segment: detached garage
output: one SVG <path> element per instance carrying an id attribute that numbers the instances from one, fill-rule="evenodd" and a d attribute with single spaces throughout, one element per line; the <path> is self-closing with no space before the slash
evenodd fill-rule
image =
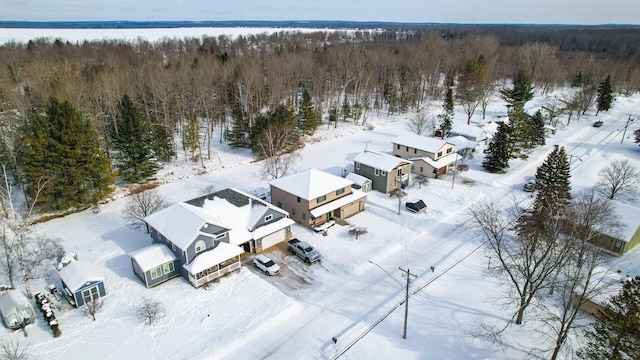
<path id="1" fill-rule="evenodd" d="M 95 268 L 92 264 L 84 261 L 73 261 L 58 271 L 62 282 L 64 295 L 73 306 L 80 307 L 85 304 L 106 296 L 106 292 L 104 284 L 104 278 Z"/>

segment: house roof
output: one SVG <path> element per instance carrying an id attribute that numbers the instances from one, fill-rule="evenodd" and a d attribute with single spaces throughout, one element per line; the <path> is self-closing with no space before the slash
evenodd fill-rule
<path id="1" fill-rule="evenodd" d="M 411 133 L 406 133 L 401 135 L 394 140 L 392 143 L 413 148 L 431 153 L 435 153 L 449 142 L 444 140 L 432 137 L 428 137 Z"/>
<path id="2" fill-rule="evenodd" d="M 617 217 L 617 220 L 624 224 L 621 228 L 613 229 L 608 235 L 616 238 L 625 242 L 629 242 L 640 226 L 640 208 L 614 200 L 610 200 Z"/>
<path id="3" fill-rule="evenodd" d="M 359 190 L 353 189 L 351 194 L 339 198 L 326 204 L 310 210 L 311 216 L 317 217 L 339 208 L 345 205 L 363 198 L 366 198 L 367 194 Z"/>
<path id="4" fill-rule="evenodd" d="M 311 200 L 334 191 L 344 188 L 353 184 L 351 180 L 346 179 L 326 172 L 321 170 L 312 168 L 308 170 L 274 180 L 268 183 L 272 186 L 275 187 L 306 200 Z"/>
<path id="5" fill-rule="evenodd" d="M 461 136 L 455 136 L 449 137 L 447 138 L 448 142 L 449 142 L 455 145 L 456 149 L 460 150 L 463 149 L 472 149 L 476 147 L 477 143 L 474 142 L 465 137 L 460 135 Z"/>
<path id="6" fill-rule="evenodd" d="M 73 261 L 61 269 L 59 271 L 59 276 L 70 291 L 75 292 L 89 282 L 99 282 L 104 281 L 104 277 L 97 271 L 93 264 L 81 260 L 79 261 Z"/>
<path id="7" fill-rule="evenodd" d="M 365 150 L 365 151 L 357 155 L 352 161 L 363 164 L 368 166 L 372 168 L 378 169 L 389 172 L 398 167 L 407 164 L 411 164 L 411 162 L 394 156 L 390 155 L 369 150 Z"/>
<path id="8" fill-rule="evenodd" d="M 409 160 L 418 161 L 423 161 L 430 165 L 430 166 L 434 168 L 439 169 L 448 165 L 455 162 L 457 158 L 460 156 L 456 153 L 451 153 L 453 154 L 450 154 L 440 158 L 436 161 L 428 157 L 413 158 Z"/>
<path id="9" fill-rule="evenodd" d="M 183 267 L 191 274 L 196 274 L 211 267 L 219 264 L 243 253 L 244 251 L 241 247 L 223 242 L 220 242 L 216 247 L 203 253 L 201 253 L 189 264 Z"/>
<path id="10" fill-rule="evenodd" d="M 154 244 L 143 248 L 131 254 L 130 257 L 135 260 L 139 267 L 146 272 L 157 266 L 165 264 L 171 261 L 175 261 L 177 259 L 173 252 L 168 247 L 163 244 Z"/>
<path id="11" fill-rule="evenodd" d="M 371 183 L 371 180 L 365 177 L 358 174 L 352 172 L 352 173 L 347 174 L 345 178 L 360 186 L 368 182 Z"/>
<path id="12" fill-rule="evenodd" d="M 195 239 L 205 224 L 209 224 L 224 228 L 229 231 L 229 236 L 231 244 L 241 244 L 251 239 L 256 235 L 252 233 L 256 228 L 256 224 L 264 217 L 269 209 L 279 213 L 288 219 L 288 213 L 258 198 L 233 188 L 229 188 L 220 191 L 183 202 L 157 212 L 146 217 L 145 221 L 181 249 L 186 249 Z M 283 228 L 290 225 L 281 219 L 275 223 Z"/>
<path id="13" fill-rule="evenodd" d="M 482 135 L 483 131 L 481 127 L 473 125 L 469 125 L 464 123 L 454 123 L 450 132 L 450 134 L 459 135 L 470 138 L 477 139 Z"/>

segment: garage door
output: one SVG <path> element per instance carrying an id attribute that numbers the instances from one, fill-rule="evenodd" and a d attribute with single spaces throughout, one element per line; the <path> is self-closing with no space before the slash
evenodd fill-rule
<path id="1" fill-rule="evenodd" d="M 360 203 L 361 202 L 357 201 L 356 202 L 349 204 L 342 208 L 342 218 L 346 219 L 347 218 L 353 215 L 354 215 L 360 211 Z"/>
<path id="2" fill-rule="evenodd" d="M 286 235 L 285 230 L 286 229 L 281 230 L 266 236 L 262 238 L 262 249 L 263 251 L 272 246 L 284 240 Z"/>

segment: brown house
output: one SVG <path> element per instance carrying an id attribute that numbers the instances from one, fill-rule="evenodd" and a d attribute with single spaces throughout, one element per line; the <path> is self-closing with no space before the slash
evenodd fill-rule
<path id="1" fill-rule="evenodd" d="M 275 180 L 270 182 L 271 194 L 271 203 L 288 212 L 293 220 L 305 226 L 314 228 L 322 225 L 336 218 L 344 219 L 364 210 L 366 194 L 358 190 L 352 189 L 353 181 L 316 169 L 311 169 Z"/>
<path id="2" fill-rule="evenodd" d="M 412 172 L 420 175 L 432 177 L 446 173 L 448 168 L 454 166 L 458 156 L 455 150 L 455 145 L 449 142 L 436 138 L 408 133 L 398 137 L 392 142 L 393 146 L 393 155 L 413 162 L 411 169 Z"/>

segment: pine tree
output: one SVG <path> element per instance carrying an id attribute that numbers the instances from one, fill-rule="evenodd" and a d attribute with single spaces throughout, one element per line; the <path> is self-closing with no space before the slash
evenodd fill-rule
<path id="1" fill-rule="evenodd" d="M 200 148 L 200 124 L 195 113 L 190 116 L 186 125 L 183 129 L 182 138 L 182 142 L 184 150 L 190 152 L 190 157 L 192 161 L 197 161 L 198 157 L 196 153 Z"/>
<path id="2" fill-rule="evenodd" d="M 116 150 L 114 156 L 116 167 L 118 171 L 119 177 L 128 182 L 134 183 L 143 181 L 147 179 L 157 171 L 160 167 L 154 159 L 154 153 L 152 149 L 154 143 L 152 128 L 151 124 L 140 109 L 135 105 L 129 96 L 125 94 L 118 105 L 118 112 L 116 116 L 110 132 L 113 145 Z"/>
<path id="3" fill-rule="evenodd" d="M 610 76 L 607 76 L 599 85 L 597 89 L 597 96 L 596 100 L 597 106 L 597 111 L 595 115 L 597 116 L 600 111 L 607 111 L 611 108 L 613 100 L 613 87 L 611 81 Z"/>
<path id="4" fill-rule="evenodd" d="M 530 75 L 526 71 L 521 69 L 515 75 L 513 81 L 513 89 L 502 88 L 500 92 L 504 100 L 508 103 L 510 107 L 519 107 L 524 108 L 525 103 L 533 98 L 534 93 Z"/>
<path id="5" fill-rule="evenodd" d="M 587 343 L 585 347 L 579 351 L 579 356 L 584 359 L 597 360 L 604 359 L 617 360 L 640 359 L 640 275 L 624 282 L 623 287 L 618 294 L 613 296 L 598 314 L 592 328 L 585 332 Z"/>
<path id="6" fill-rule="evenodd" d="M 301 103 L 299 108 L 297 114 L 298 127 L 303 134 L 308 135 L 312 135 L 315 131 L 321 124 L 321 117 L 316 113 L 312 99 L 312 98 L 308 90 L 304 89 L 302 95 Z"/>
<path id="7" fill-rule="evenodd" d="M 448 88 L 446 94 L 443 105 L 443 112 L 438 116 L 440 120 L 439 126 L 442 134 L 442 138 L 446 137 L 450 132 L 452 128 L 454 112 L 453 92 L 452 88 Z"/>
<path id="8" fill-rule="evenodd" d="M 545 145 L 546 141 L 545 136 L 545 122 L 542 114 L 539 109 L 533 116 L 529 117 L 530 125 L 530 142 L 533 147 L 538 146 Z"/>
<path id="9" fill-rule="evenodd" d="M 263 139 L 265 129 L 269 128 L 274 129 L 278 128 L 283 129 L 292 129 L 293 131 L 287 131 L 287 141 L 283 143 L 276 149 L 271 149 L 272 152 L 278 152 L 285 149 L 286 147 L 295 146 L 299 141 L 299 134 L 296 128 L 296 120 L 294 112 L 287 105 L 280 105 L 273 111 L 269 111 L 260 115 L 257 117 L 251 132 L 251 139 L 252 149 L 258 153 L 260 150 L 260 143 Z M 265 154 L 259 154 L 262 156 Z"/>
<path id="10" fill-rule="evenodd" d="M 570 175 L 570 165 L 564 147 L 556 146 L 548 156 L 546 160 L 537 169 L 535 179 L 536 183 L 535 187 L 538 191 L 534 203 L 534 216 L 540 216 L 544 219 L 554 218 L 561 214 L 569 203 L 571 199 Z"/>
<path id="11" fill-rule="evenodd" d="M 342 105 L 341 113 L 343 117 L 344 122 L 345 121 L 349 118 L 352 117 L 352 112 L 350 103 L 345 93 L 344 99 Z"/>
<path id="12" fill-rule="evenodd" d="M 108 158 L 100 149 L 97 134 L 88 119 L 83 118 L 82 114 L 68 101 L 60 102 L 52 96 L 44 107 L 44 116 L 37 107 L 30 116 L 20 156 L 21 163 L 27 186 L 26 190 L 28 195 L 33 200 L 38 189 L 43 186 L 38 198 L 38 203 L 53 210 L 64 210 L 75 207 L 80 208 L 95 204 L 111 191 L 110 185 L 114 183 L 115 177 Z"/>
<path id="13" fill-rule="evenodd" d="M 509 167 L 509 160 L 510 156 L 509 149 L 509 134 L 510 130 L 509 126 L 504 123 L 501 123 L 498 128 L 497 132 L 491 141 L 488 148 L 484 159 L 482 165 L 486 170 L 492 173 L 501 173 L 505 172 L 505 169 Z"/>
<path id="14" fill-rule="evenodd" d="M 511 157 L 518 157 L 516 156 L 526 157 L 529 150 L 533 148 L 531 134 L 532 131 L 529 116 L 519 104 L 518 106 L 510 107 L 508 111 L 509 115 L 509 126 L 511 130 L 508 140 L 509 144 L 509 153 Z"/>

